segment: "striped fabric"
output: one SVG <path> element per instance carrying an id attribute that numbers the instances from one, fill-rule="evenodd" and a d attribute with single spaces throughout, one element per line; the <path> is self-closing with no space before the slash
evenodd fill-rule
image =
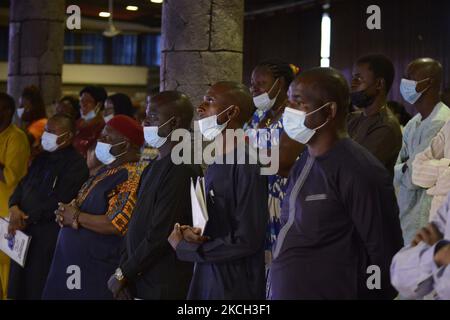
<path id="1" fill-rule="evenodd" d="M 415 185 L 428 189 L 427 194 L 433 197 L 431 204 L 429 219 L 431 221 L 435 214 L 446 198 L 447 195 L 450 191 L 450 119 L 431 141 L 430 146 L 426 148 L 423 152 L 417 154 L 412 164 L 412 180 Z"/>

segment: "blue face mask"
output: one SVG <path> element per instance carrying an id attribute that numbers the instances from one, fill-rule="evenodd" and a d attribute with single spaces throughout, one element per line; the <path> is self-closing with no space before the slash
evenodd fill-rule
<path id="1" fill-rule="evenodd" d="M 305 124 L 306 116 L 310 115 L 331 104 L 329 102 L 315 110 L 309 113 L 291 108 L 286 107 L 283 115 L 283 126 L 286 133 L 290 138 L 302 144 L 307 144 L 314 135 L 316 131 L 328 123 L 328 119 L 325 123 L 313 129 L 308 128 Z"/>
<path id="2" fill-rule="evenodd" d="M 401 78 L 400 90 L 401 94 L 405 101 L 407 101 L 409 104 L 413 104 L 417 102 L 417 101 L 422 95 L 429 87 L 426 88 L 420 92 L 416 91 L 417 84 L 424 81 L 429 80 L 429 78 L 428 78 L 418 81 L 411 80 L 403 78 L 402 80 Z"/>

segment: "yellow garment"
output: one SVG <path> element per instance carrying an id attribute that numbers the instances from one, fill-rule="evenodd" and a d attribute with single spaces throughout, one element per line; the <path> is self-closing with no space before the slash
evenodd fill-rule
<path id="1" fill-rule="evenodd" d="M 28 139 L 25 133 L 12 124 L 10 126 L 0 133 L 0 163 L 3 167 L 3 172 L 6 182 L 0 181 L 0 217 L 8 217 L 8 202 L 9 198 L 22 177 L 26 175 L 28 162 L 30 155 L 30 149 Z M 6 299 L 8 277 L 9 273 L 9 259 L 7 256 L 0 252 L 0 298 Z"/>

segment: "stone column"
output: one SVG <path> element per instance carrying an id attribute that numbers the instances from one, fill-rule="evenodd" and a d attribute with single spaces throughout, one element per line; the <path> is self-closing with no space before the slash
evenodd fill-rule
<path id="1" fill-rule="evenodd" d="M 200 102 L 208 87 L 218 81 L 242 81 L 243 49 L 244 0 L 164 0 L 162 12 L 162 51 L 161 55 L 160 84 L 161 90 L 179 90 L 189 95 L 195 107 Z"/>
<path id="2" fill-rule="evenodd" d="M 59 99 L 61 94 L 61 78 L 63 59 L 64 31 L 65 23 L 65 0 L 12 0 L 10 8 L 8 72 L 8 93 L 14 97 L 17 101 L 24 87 L 31 85 L 35 85 L 40 88 L 45 104 L 49 105 L 55 100 Z"/>

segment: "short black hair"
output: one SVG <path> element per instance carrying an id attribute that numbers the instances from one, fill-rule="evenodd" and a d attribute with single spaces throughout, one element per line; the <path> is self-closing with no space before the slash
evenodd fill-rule
<path id="1" fill-rule="evenodd" d="M 22 92 L 21 97 L 26 99 L 29 100 L 33 109 L 33 116 L 34 114 L 36 120 L 38 119 L 45 118 L 47 117 L 46 112 L 45 104 L 39 88 L 33 85 L 30 86 L 26 87 L 25 87 Z"/>
<path id="2" fill-rule="evenodd" d="M 290 84 L 294 79 L 296 75 L 293 70 L 293 69 L 289 63 L 279 60 L 274 59 L 272 60 L 266 60 L 259 63 L 257 65 L 255 68 L 262 67 L 267 67 L 271 72 L 274 78 L 279 78 L 281 77 L 285 79 L 286 87 L 287 88 L 288 88 Z"/>
<path id="3" fill-rule="evenodd" d="M 170 104 L 173 108 L 173 115 L 181 118 L 181 124 L 182 128 L 188 129 L 190 126 L 193 118 L 194 112 L 194 107 L 188 96 L 182 92 L 178 91 L 163 91 L 151 97 L 151 100 L 162 100 L 162 104 Z"/>
<path id="4" fill-rule="evenodd" d="M 386 95 L 390 90 L 394 79 L 395 73 L 395 69 L 392 62 L 389 58 L 382 54 L 371 54 L 360 57 L 357 61 L 356 64 L 368 64 L 370 69 L 373 73 L 376 78 L 383 78 L 385 82 L 386 86 Z"/>
<path id="5" fill-rule="evenodd" d="M 54 114 L 50 119 L 62 122 L 66 125 L 69 131 L 74 134 L 76 133 L 76 128 L 75 119 L 65 114 Z"/>
<path id="6" fill-rule="evenodd" d="M 130 99 L 128 95 L 122 93 L 118 93 L 108 97 L 107 100 L 109 100 L 112 102 L 114 110 L 114 115 L 120 115 L 120 114 L 129 116 L 130 117 L 134 117 L 135 111 L 136 113 L 136 108 L 134 108 Z"/>
<path id="7" fill-rule="evenodd" d="M 103 109 L 103 104 L 107 98 L 107 93 L 104 87 L 98 86 L 87 86 L 81 90 L 79 95 L 81 96 L 83 93 L 87 93 L 91 95 L 94 99 L 96 104 L 97 103 L 101 103 Z"/>
<path id="8" fill-rule="evenodd" d="M 16 110 L 15 103 L 14 99 L 9 95 L 7 93 L 1 92 L 0 93 L 0 104 L 2 104 L 10 113 L 10 117 L 9 122 L 11 122 Z"/>
<path id="9" fill-rule="evenodd" d="M 337 106 L 337 112 L 344 120 L 348 112 L 348 106 L 350 103 L 350 97 L 348 84 L 341 72 L 333 68 L 316 67 L 303 72 L 295 79 L 295 83 L 299 83 L 303 80 L 309 81 L 311 87 L 315 89 L 318 94 L 317 96 L 319 100 L 318 103 L 323 104 L 332 101 L 336 102 Z"/>
<path id="10" fill-rule="evenodd" d="M 226 88 L 227 90 L 224 94 L 227 98 L 230 104 L 240 106 L 240 112 L 237 120 L 243 125 L 248 122 L 253 114 L 253 109 L 254 105 L 251 93 L 248 87 L 241 83 L 236 82 L 232 81 L 219 81 L 213 86 L 219 85 Z"/>
<path id="11" fill-rule="evenodd" d="M 59 100 L 61 101 L 59 102 L 68 102 L 74 110 L 76 115 L 75 120 L 78 120 L 80 117 L 80 109 L 79 100 L 72 96 L 65 96 Z"/>

